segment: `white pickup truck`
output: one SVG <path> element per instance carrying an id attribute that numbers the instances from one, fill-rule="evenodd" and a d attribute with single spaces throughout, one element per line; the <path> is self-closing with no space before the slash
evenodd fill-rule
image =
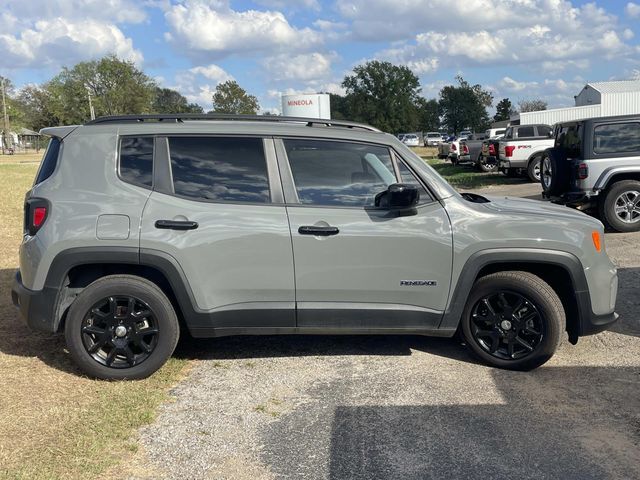
<path id="1" fill-rule="evenodd" d="M 554 140 L 552 136 L 552 128 L 548 125 L 516 125 L 508 127 L 503 138 L 499 140 L 499 170 L 509 176 L 525 174 L 534 182 L 540 182 L 541 160 L 546 149 L 554 146 Z"/>

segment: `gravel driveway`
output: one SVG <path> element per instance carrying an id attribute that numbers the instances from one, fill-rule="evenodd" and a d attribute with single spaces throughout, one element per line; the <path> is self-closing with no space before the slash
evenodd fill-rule
<path id="1" fill-rule="evenodd" d="M 503 371 L 479 365 L 457 340 L 416 337 L 242 337 L 195 341 L 181 345 L 177 354 L 196 359 L 194 370 L 173 392 L 174 402 L 164 405 L 156 422 L 140 432 L 141 452 L 124 469 L 131 478 L 325 479 L 528 478 L 640 478 L 640 234 L 607 234 L 606 248 L 620 269 L 619 323 L 609 332 L 581 339 L 576 347 L 565 343 L 548 365 L 528 373 Z M 538 185 L 520 185 L 483 190 L 488 194 L 538 197 Z"/>

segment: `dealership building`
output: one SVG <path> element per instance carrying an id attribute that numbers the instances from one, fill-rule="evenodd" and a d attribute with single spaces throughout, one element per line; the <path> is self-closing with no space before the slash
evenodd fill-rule
<path id="1" fill-rule="evenodd" d="M 627 81 L 616 81 L 587 83 L 575 98 L 575 106 L 571 107 L 520 113 L 512 116 L 509 124 L 516 125 L 545 124 L 552 125 L 556 123 L 587 118 L 633 114 L 640 114 L 640 80 L 631 80 Z"/>

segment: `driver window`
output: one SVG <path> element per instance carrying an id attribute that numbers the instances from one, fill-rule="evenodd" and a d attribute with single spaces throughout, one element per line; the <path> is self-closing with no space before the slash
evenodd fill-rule
<path id="1" fill-rule="evenodd" d="M 374 206 L 375 195 L 387 189 L 389 185 L 397 182 L 389 150 L 386 148 L 372 145 L 333 141 L 298 139 L 284 139 L 284 143 L 297 192 L 300 203 L 310 205 L 361 207 Z"/>

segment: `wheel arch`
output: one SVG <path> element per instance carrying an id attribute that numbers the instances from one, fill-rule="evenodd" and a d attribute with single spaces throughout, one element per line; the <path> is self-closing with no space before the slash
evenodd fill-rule
<path id="1" fill-rule="evenodd" d="M 640 181 L 640 166 L 635 167 L 610 167 L 603 171 L 594 184 L 594 190 L 601 190 L 609 188 L 615 183 L 626 180 L 633 180 Z"/>
<path id="2" fill-rule="evenodd" d="M 451 295 L 439 328 L 457 328 L 469 295 L 473 286 L 478 279 L 495 272 L 511 270 L 525 271 L 537 275 L 547 282 L 561 299 L 567 317 L 567 330 L 571 343 L 576 343 L 581 331 L 581 320 L 591 311 L 591 306 L 587 283 L 582 266 L 578 258 L 567 252 L 536 249 L 493 249 L 474 253 L 467 261 L 463 267 Z"/>
<path id="3" fill-rule="evenodd" d="M 147 279 L 157 285 L 170 300 L 183 328 L 185 315 L 193 308 L 193 296 L 183 273 L 175 260 L 172 262 L 166 259 L 166 255 L 147 252 L 143 255 L 137 248 L 125 247 L 81 247 L 62 251 L 54 258 L 44 285 L 57 291 L 57 298 L 53 306 L 52 316 L 53 320 L 52 330 L 59 333 L 63 328 L 68 310 L 78 294 L 86 287 L 98 279 L 109 275 L 128 274 Z"/>

